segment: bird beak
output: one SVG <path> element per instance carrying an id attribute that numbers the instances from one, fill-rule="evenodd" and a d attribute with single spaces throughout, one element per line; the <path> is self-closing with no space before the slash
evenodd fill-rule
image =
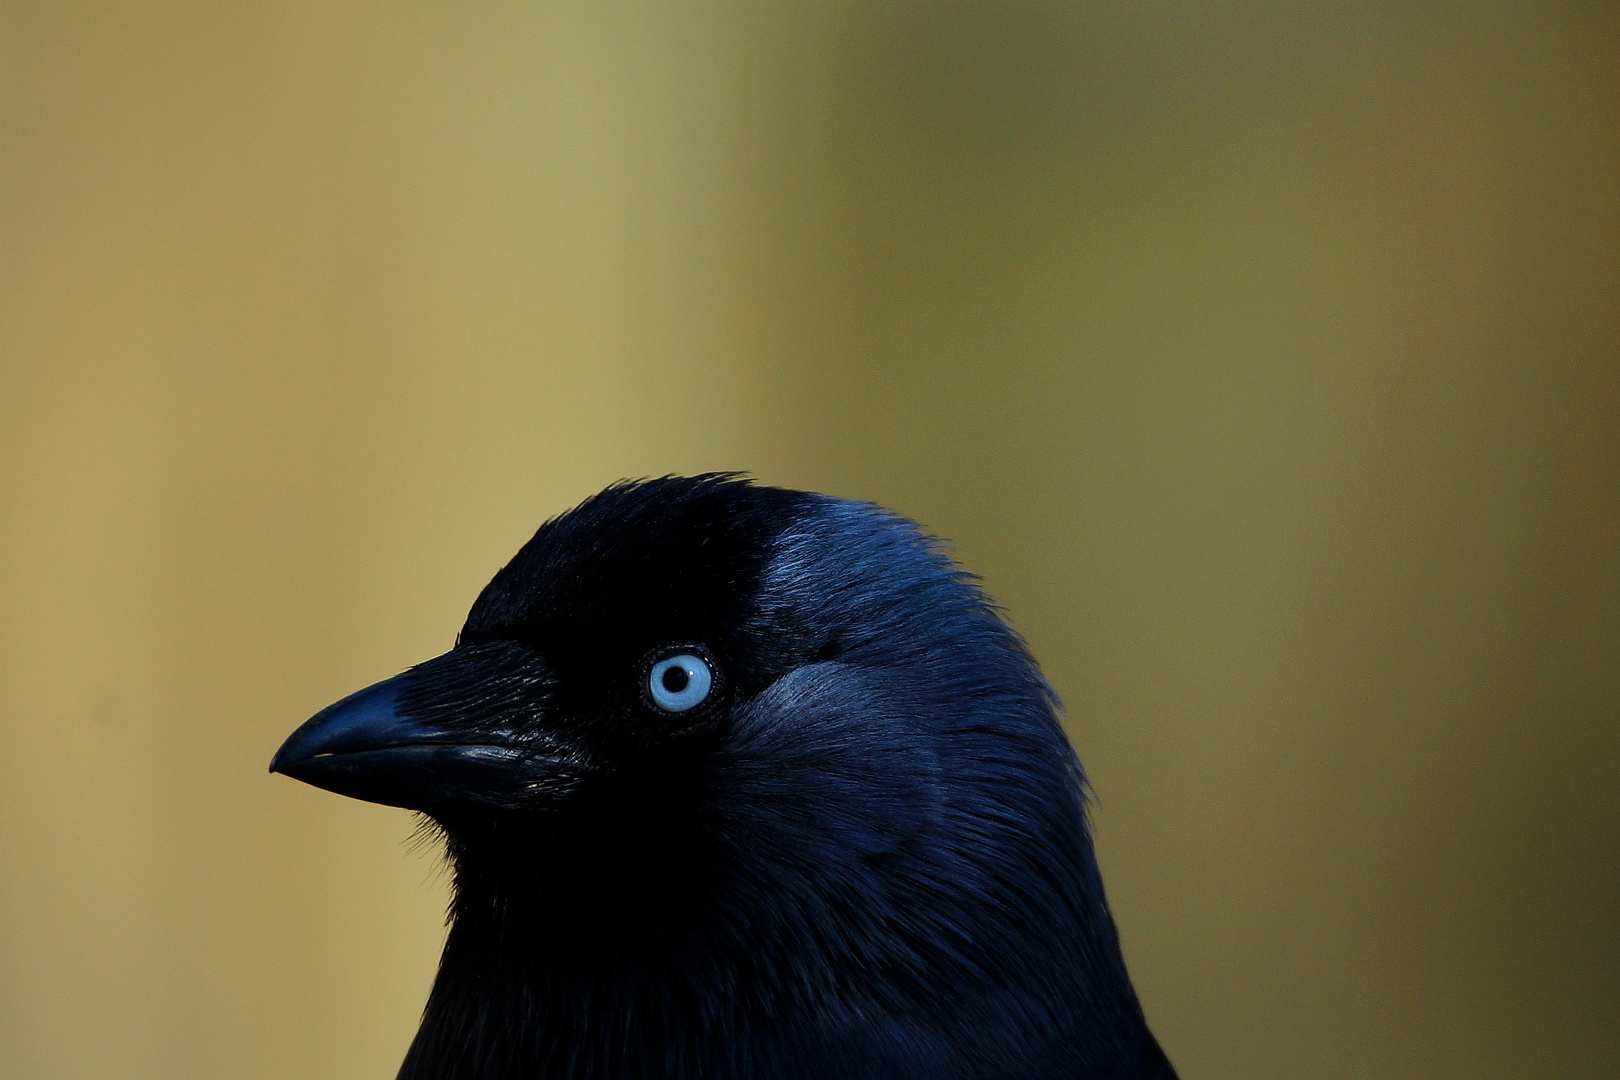
<path id="1" fill-rule="evenodd" d="M 549 796 L 570 788 L 581 772 L 581 759 L 544 731 L 521 735 L 503 727 L 427 721 L 409 714 L 401 705 L 401 696 L 449 666 L 454 666 L 460 651 L 449 653 L 397 677 L 372 685 L 327 707 L 298 728 L 276 752 L 269 769 L 326 790 L 362 800 L 436 814 L 459 809 L 482 808 L 504 809 L 539 808 Z"/>

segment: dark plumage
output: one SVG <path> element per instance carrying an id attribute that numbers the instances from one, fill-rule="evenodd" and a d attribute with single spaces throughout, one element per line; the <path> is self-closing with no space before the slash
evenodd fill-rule
<path id="1" fill-rule="evenodd" d="M 453 651 L 334 705 L 298 729 L 271 768 L 340 793 L 422 811 L 442 830 L 455 874 L 450 931 L 421 1027 L 399 1074 L 407 1080 L 558 1078 L 727 1080 L 1174 1077 L 1144 1020 L 1124 966 L 1087 831 L 1079 766 L 1055 718 L 1056 700 L 1024 646 L 974 584 L 913 524 L 874 506 L 712 475 L 617 484 L 544 526 L 477 598 Z"/>

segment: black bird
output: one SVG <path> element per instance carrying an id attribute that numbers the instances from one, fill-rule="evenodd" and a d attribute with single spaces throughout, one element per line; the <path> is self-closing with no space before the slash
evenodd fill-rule
<path id="1" fill-rule="evenodd" d="M 401 1080 L 810 1080 L 1017 1080 L 1175 1077 L 1145 1021 L 1127 974 L 1088 833 L 1081 770 L 1055 716 L 1056 699 L 1024 645 L 974 583 L 912 523 L 871 504 L 756 485 L 728 473 L 618 483 L 543 526 L 477 598 L 453 650 L 332 705 L 299 728 L 277 752 L 270 769 L 344 795 L 420 811 L 442 832 L 455 877 L 448 938 L 421 1025 L 399 1073 Z"/>

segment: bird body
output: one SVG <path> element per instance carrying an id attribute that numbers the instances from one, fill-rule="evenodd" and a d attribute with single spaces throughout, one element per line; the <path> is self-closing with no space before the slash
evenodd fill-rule
<path id="1" fill-rule="evenodd" d="M 1056 718 L 1056 700 L 1025 647 L 971 580 L 911 523 L 869 504 L 759 486 L 727 474 L 619 483 L 544 526 L 478 597 L 453 650 L 324 710 L 288 739 L 271 768 L 334 791 L 422 811 L 442 833 L 455 878 L 443 961 L 400 1080 L 674 1080 L 1174 1078 L 1144 1020 L 1125 968 L 1089 838 L 1080 768 Z"/>

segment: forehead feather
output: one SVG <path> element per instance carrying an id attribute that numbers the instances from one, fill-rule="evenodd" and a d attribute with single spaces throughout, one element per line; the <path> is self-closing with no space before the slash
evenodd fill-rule
<path id="1" fill-rule="evenodd" d="M 712 474 L 693 478 L 669 477 L 616 484 L 546 524 L 491 581 L 469 613 L 463 639 L 616 633 L 655 638 L 685 624 L 691 633 L 711 633 L 728 620 L 738 619 L 757 587 L 773 538 L 793 520 L 795 508 L 809 497 L 800 493 L 758 486 L 728 474 Z"/>

